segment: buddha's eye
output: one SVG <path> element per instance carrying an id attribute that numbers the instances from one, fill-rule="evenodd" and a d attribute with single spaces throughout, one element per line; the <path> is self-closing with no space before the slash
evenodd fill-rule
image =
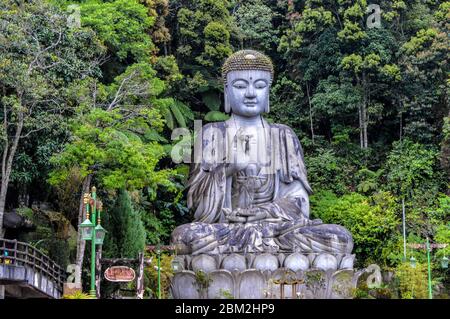
<path id="1" fill-rule="evenodd" d="M 247 83 L 246 82 L 241 80 L 238 80 L 233 83 L 233 87 L 239 89 L 245 89 L 247 87 Z"/>
<path id="2" fill-rule="evenodd" d="M 260 89 L 265 88 L 267 86 L 267 82 L 263 80 L 257 80 L 254 85 L 256 87 L 254 88 Z"/>

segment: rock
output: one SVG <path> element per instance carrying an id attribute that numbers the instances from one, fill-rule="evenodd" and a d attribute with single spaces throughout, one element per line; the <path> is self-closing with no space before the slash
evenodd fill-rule
<path id="1" fill-rule="evenodd" d="M 31 220 L 19 214 L 15 211 L 11 211 L 13 212 L 5 212 L 3 220 L 3 224 L 4 228 L 8 229 L 12 229 L 19 230 L 25 232 L 29 232 L 33 231 L 37 228 L 36 227 L 32 222 Z"/>

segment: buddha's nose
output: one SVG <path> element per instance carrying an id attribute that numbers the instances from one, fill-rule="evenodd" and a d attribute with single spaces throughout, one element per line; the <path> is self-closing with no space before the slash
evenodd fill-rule
<path id="1" fill-rule="evenodd" d="M 245 96 L 247 98 L 255 98 L 256 96 L 254 88 L 252 85 L 249 85 L 246 91 Z"/>

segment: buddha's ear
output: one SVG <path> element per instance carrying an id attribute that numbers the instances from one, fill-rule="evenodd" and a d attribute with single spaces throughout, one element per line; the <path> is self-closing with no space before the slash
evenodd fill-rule
<path id="1" fill-rule="evenodd" d="M 266 114 L 270 112 L 270 90 L 272 83 L 272 77 L 269 81 L 269 85 L 268 94 L 267 103 L 264 110 Z"/>
<path id="2" fill-rule="evenodd" d="M 269 113 L 270 109 L 270 100 L 268 97 L 267 102 L 267 103 L 265 107 L 265 113 Z"/>
<path id="3" fill-rule="evenodd" d="M 225 113 L 230 113 L 231 111 L 231 105 L 229 103 L 227 95 L 228 97 L 228 87 L 227 83 L 224 87 L 224 109 Z"/>

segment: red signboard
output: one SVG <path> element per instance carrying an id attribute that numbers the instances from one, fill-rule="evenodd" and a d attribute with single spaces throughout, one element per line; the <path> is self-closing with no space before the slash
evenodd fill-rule
<path id="1" fill-rule="evenodd" d="M 104 274 L 105 278 L 109 281 L 114 282 L 129 282 L 134 280 L 135 278 L 135 272 L 132 268 L 125 266 L 114 266 L 107 268 Z"/>

